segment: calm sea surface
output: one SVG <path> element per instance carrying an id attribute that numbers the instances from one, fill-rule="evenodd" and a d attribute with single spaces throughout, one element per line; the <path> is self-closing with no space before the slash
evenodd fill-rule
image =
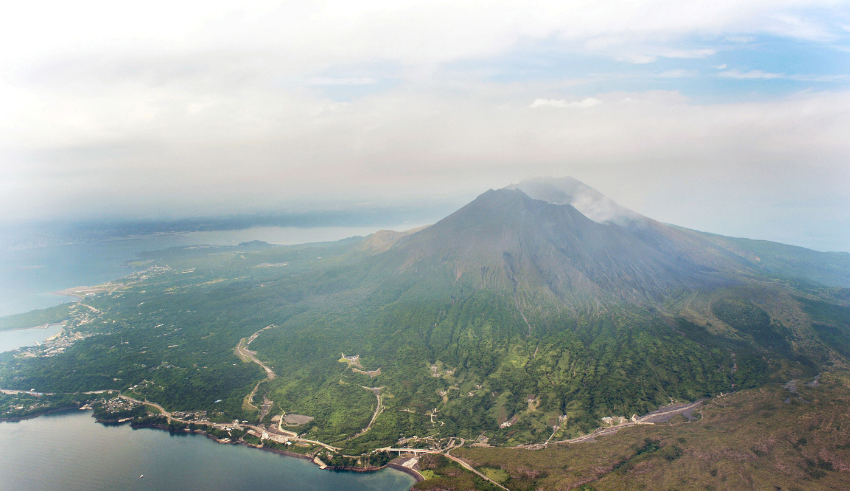
<path id="1" fill-rule="evenodd" d="M 406 225 L 359 227 L 325 227 L 307 228 L 285 227 L 262 227 L 240 230 L 142 236 L 138 238 L 107 240 L 90 243 L 52 246 L 20 250 L 0 250 L 0 316 L 10 315 L 48 307 L 75 300 L 71 297 L 53 296 L 53 292 L 77 286 L 89 286 L 120 278 L 131 273 L 134 269 L 124 266 L 125 261 L 134 260 L 136 253 L 180 246 L 204 244 L 217 245 L 232 245 L 253 240 L 260 240 L 275 244 L 294 244 L 338 240 L 353 236 L 364 236 L 381 229 L 404 230 L 415 228 L 417 224 Z"/>
<path id="2" fill-rule="evenodd" d="M 45 416 L 16 423 L 0 423 L 0 490 L 81 490 L 173 490 L 177 491 L 210 490 L 256 491 L 263 490 L 320 491 L 362 490 L 399 491 L 406 490 L 415 483 L 412 477 L 399 471 L 388 469 L 373 473 L 333 472 L 320 469 L 307 461 L 240 446 L 218 444 L 202 436 L 194 435 L 173 436 L 164 431 L 149 429 L 132 430 L 129 426 L 106 427 L 96 423 L 90 412 L 76 411 Z"/>
<path id="3" fill-rule="evenodd" d="M 21 347 L 30 346 L 34 346 L 36 342 L 40 343 L 45 340 L 61 331 L 62 327 L 58 325 L 54 325 L 44 329 L 32 329 L 8 331 L 0 331 L 0 352 L 10 351 Z"/>

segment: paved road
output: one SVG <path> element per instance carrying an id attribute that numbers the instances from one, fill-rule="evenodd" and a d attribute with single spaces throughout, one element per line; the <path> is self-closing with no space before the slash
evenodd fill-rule
<path id="1" fill-rule="evenodd" d="M 20 394 L 32 394 L 51 395 L 55 395 L 52 393 L 46 393 L 36 392 L 24 390 L 16 390 L 0 389 L 0 393 L 9 394 L 9 395 Z"/>
<path id="2" fill-rule="evenodd" d="M 494 481 L 488 477 L 484 474 L 478 471 L 464 461 L 458 458 L 451 455 L 448 450 L 443 454 L 447 457 L 456 462 L 466 469 L 472 472 L 495 485 L 496 486 L 506 491 L 510 491 L 509 489 Z"/>
<path id="3" fill-rule="evenodd" d="M 687 413 L 699 406 L 705 401 L 702 399 L 690 404 L 678 404 L 673 407 L 663 408 L 657 411 L 648 414 L 638 419 L 641 422 L 664 422 L 669 421 L 669 419 L 678 414 Z"/>
<path id="4" fill-rule="evenodd" d="M 160 411 L 162 415 L 166 416 L 167 419 L 172 420 L 172 419 L 177 421 L 184 422 L 184 421 L 177 418 L 172 417 L 171 413 L 167 411 L 160 405 L 156 403 L 148 401 L 143 401 L 123 395 L 119 395 L 120 398 L 130 401 L 155 407 Z"/>

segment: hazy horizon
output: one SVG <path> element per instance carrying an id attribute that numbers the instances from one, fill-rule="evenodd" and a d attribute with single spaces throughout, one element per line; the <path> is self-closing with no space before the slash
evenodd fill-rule
<path id="1" fill-rule="evenodd" d="M 16 249 L 105 240 L 117 237 L 144 236 L 159 234 L 228 231 L 240 231 L 269 228 L 314 230 L 323 228 L 358 227 L 375 231 L 382 229 L 407 230 L 435 223 L 450 215 L 472 201 L 477 196 L 454 196 L 452 200 L 445 199 L 426 202 L 419 208 L 408 206 L 397 208 L 389 206 L 369 207 L 362 204 L 342 205 L 332 208 L 293 212 L 285 211 L 271 211 L 237 214 L 196 216 L 125 217 L 78 220 L 71 218 L 63 218 L 0 226 L 0 249 Z M 850 252 L 846 249 L 832 249 L 820 246 L 814 237 L 801 240 L 763 237 L 753 233 L 739 234 L 726 234 L 727 236 L 758 240 L 765 240 L 827 252 Z M 713 230 L 692 228 L 701 232 L 720 233 Z M 675 226 L 682 226 L 675 223 L 668 223 Z M 264 240 L 262 236 L 254 240 Z"/>
<path id="2" fill-rule="evenodd" d="M 0 225 L 87 221 L 169 220 L 198 217 L 403 208 L 450 209 L 486 191 L 538 176 L 572 176 L 633 211 L 667 223 L 718 234 L 776 241 L 821 250 L 850 251 L 850 25 L 850 3 L 843 1 L 736 2 L 723 0 L 672 5 L 660 2 L 492 2 L 486 6 L 436 2 L 252 2 L 236 7 L 226 2 L 152 2 L 142 6 L 93 1 L 73 3 L 35 2 L 14 4 L 0 23 L 0 106 Z"/>

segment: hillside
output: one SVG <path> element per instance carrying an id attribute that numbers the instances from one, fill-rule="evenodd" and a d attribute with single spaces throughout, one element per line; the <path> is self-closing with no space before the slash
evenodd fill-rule
<path id="1" fill-rule="evenodd" d="M 162 405 L 170 411 L 205 411 L 222 421 L 238 419 L 270 427 L 280 414 L 304 415 L 288 429 L 352 455 L 391 445 L 444 447 L 457 438 L 489 445 L 510 446 L 574 438 L 600 427 L 603 418 L 646 414 L 665 404 L 697 400 L 846 367 L 850 348 L 850 265 L 847 254 L 816 252 L 784 245 L 723 237 L 666 225 L 623 208 L 576 180 L 551 180 L 488 191 L 435 225 L 406 233 L 383 232 L 333 243 L 277 246 L 254 242 L 232 247 L 179 248 L 142 254 L 152 269 L 92 290 L 83 303 L 22 317 L 46 322 L 68 320 L 61 351 L 53 346 L 0 355 L 0 388 L 65 393 L 113 388 Z"/>
<path id="2" fill-rule="evenodd" d="M 850 439 L 845 427 L 850 423 L 847 412 L 842 410 L 850 401 L 847 372 L 837 372 L 814 383 L 799 381 L 795 394 L 777 384 L 716 398 L 706 404 L 694 422 L 679 416 L 662 425 L 644 425 L 623 429 L 615 435 L 596 438 L 592 443 L 551 446 L 544 450 L 463 448 L 452 451 L 452 455 L 462 458 L 511 489 L 577 489 L 613 490 L 636 489 L 784 489 L 827 490 L 846 489 L 850 483 Z M 475 489 L 461 485 L 464 479 L 438 479 L 417 484 L 416 489 Z"/>

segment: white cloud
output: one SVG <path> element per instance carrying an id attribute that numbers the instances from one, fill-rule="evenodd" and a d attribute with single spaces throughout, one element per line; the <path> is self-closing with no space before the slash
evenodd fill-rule
<path id="1" fill-rule="evenodd" d="M 676 69 L 669 70 L 659 73 L 656 77 L 667 78 L 678 78 L 696 76 L 698 72 L 696 70 Z"/>
<path id="2" fill-rule="evenodd" d="M 383 0 L 366 3 L 338 0 L 309 2 L 289 1 L 248 1 L 237 5 L 223 0 L 201 1 L 152 0 L 142 5 L 124 2 L 35 0 L 9 5 L 0 21 L 0 46 L 4 46 L 1 61 L 24 61 L 75 52 L 123 51 L 193 53 L 214 51 L 275 53 L 292 69 L 316 68 L 369 60 L 394 60 L 404 64 L 428 64 L 493 55 L 510 49 L 520 42 L 554 39 L 605 44 L 614 51 L 627 51 L 630 45 L 668 42 L 694 33 L 765 32 L 819 39 L 832 29 L 839 29 L 840 16 L 811 18 L 800 15 L 798 10 L 836 7 L 833 1 L 786 0 L 778 3 L 772 0 L 698 0 L 679 2 L 613 0 L 604 2 L 587 0 L 520 3 L 510 0 L 495 0 L 482 4 L 447 1 Z M 713 50 L 705 48 L 693 50 L 671 49 L 666 57 L 707 57 Z"/>
<path id="3" fill-rule="evenodd" d="M 718 50 L 709 48 L 691 49 L 673 49 L 660 45 L 642 45 L 637 42 L 619 39 L 615 42 L 592 42 L 587 44 L 588 48 L 598 54 L 606 55 L 618 60 L 634 64 L 646 64 L 655 62 L 660 58 L 683 59 L 700 59 L 715 55 Z"/>
<path id="4" fill-rule="evenodd" d="M 448 0 L 306 1 L 152 1 L 143 3 L 90 0 L 67 2 L 33 0 L 6 5 L 0 28 L 0 220 L 57 213 L 156 213 L 163 210 L 227 211 L 215 207 L 261 208 L 315 196 L 362 196 L 371 193 L 417 194 L 426 189 L 496 186 L 530 175 L 575 173 L 612 182 L 627 197 L 632 182 L 664 187 L 675 180 L 710 174 L 698 187 L 715 191 L 744 168 L 744 181 L 758 187 L 766 174 L 775 180 L 802 180 L 813 161 L 825 169 L 817 180 L 827 190 L 846 177 L 847 117 L 839 110 L 850 106 L 848 93 L 813 93 L 762 104 L 698 105 L 674 92 L 566 93 L 567 80 L 540 82 L 517 75 L 514 82 L 500 84 L 470 68 L 543 45 L 581 56 L 648 63 L 664 58 L 710 58 L 717 47 L 695 41 L 769 34 L 832 42 L 847 23 L 846 5 L 828 0 L 698 0 L 683 2 L 615 0 L 454 2 Z M 327 100 L 325 86 L 375 85 L 369 96 L 344 103 Z M 764 79 L 786 76 L 778 73 L 730 70 L 718 65 L 722 77 Z M 658 74 L 667 78 L 691 75 L 689 70 L 675 69 Z M 816 75 L 786 75 L 801 80 L 828 80 Z M 379 82 L 389 79 L 399 82 L 388 89 Z M 590 72 L 572 76 L 591 81 Z"/>
<path id="5" fill-rule="evenodd" d="M 352 78 L 317 77 L 314 77 L 309 80 L 310 85 L 323 86 L 350 85 L 372 85 L 377 83 L 376 79 L 368 77 Z"/>
<path id="6" fill-rule="evenodd" d="M 752 70 L 747 72 L 743 72 L 736 70 L 727 70 L 729 71 L 720 72 L 718 76 L 727 78 L 742 79 L 774 79 L 787 78 L 784 74 L 765 72 L 761 70 Z"/>
<path id="7" fill-rule="evenodd" d="M 774 33 L 783 36 L 822 42 L 835 41 L 839 36 L 833 31 L 840 26 L 833 23 L 837 19 L 832 19 L 820 17 L 813 17 L 805 15 L 791 9 L 786 11 L 780 10 L 766 15 L 766 20 L 765 31 Z"/>
<path id="8" fill-rule="evenodd" d="M 538 98 L 528 107 L 535 108 L 543 107 L 566 108 L 586 108 L 601 104 L 601 100 L 591 97 L 576 101 L 569 102 L 562 99 L 546 99 Z"/>
<path id="9" fill-rule="evenodd" d="M 3 171 L 0 204 L 4 217 L 33 217 L 61 213 L 89 216 L 100 213 L 155 215 L 159 213 L 207 214 L 288 207 L 321 195 L 353 200 L 373 196 L 415 197 L 438 192 L 472 192 L 534 176 L 572 174 L 640 212 L 682 225 L 728 234 L 735 222 L 747 219 L 754 195 L 763 203 L 804 202 L 833 203 L 819 212 L 824 216 L 850 215 L 850 199 L 847 194 L 850 121 L 846 116 L 850 93 L 806 93 L 779 101 L 699 105 L 672 91 L 605 93 L 582 99 L 535 98 L 542 88 L 533 84 L 480 84 L 450 91 L 437 87 L 399 87 L 342 105 L 323 100 L 319 93 L 282 91 L 272 86 L 235 98 L 216 98 L 216 104 L 204 105 L 207 94 L 192 90 L 164 92 L 152 87 L 118 94 L 92 94 L 73 103 L 56 98 L 42 100 L 34 127 L 46 133 L 26 146 L 0 148 Z M 724 207 L 739 206 L 734 220 L 710 221 L 720 196 Z M 796 224 L 778 221 L 774 230 L 793 235 Z M 186 113 L 193 102 L 202 105 L 199 114 Z M 749 189 L 734 196 L 729 187 Z M 676 189 L 689 189 L 690 195 L 676 195 Z M 32 129 L 19 130 L 26 137 Z"/>
<path id="10" fill-rule="evenodd" d="M 727 78 L 740 79 L 762 79 L 766 80 L 775 79 L 784 79 L 807 82 L 842 82 L 850 80 L 850 75 L 846 74 L 826 75 L 817 75 L 795 74 L 789 75 L 778 73 L 772 73 L 759 70 L 753 70 L 746 72 L 742 72 L 735 70 L 728 71 L 719 73 L 718 76 Z"/>
<path id="11" fill-rule="evenodd" d="M 710 49 L 704 48 L 702 49 L 697 49 L 683 50 L 679 49 L 675 50 L 666 50 L 661 56 L 668 58 L 698 59 L 709 57 L 717 53 L 717 49 Z"/>
<path id="12" fill-rule="evenodd" d="M 644 53 L 640 53 L 621 52 L 612 56 L 616 59 L 620 61 L 624 61 L 635 64 L 646 64 L 655 62 L 658 58 L 658 55 L 648 54 Z"/>
<path id="13" fill-rule="evenodd" d="M 845 82 L 850 81 L 850 74 L 822 75 L 808 75 L 795 74 L 787 77 L 792 80 L 814 82 Z"/>

